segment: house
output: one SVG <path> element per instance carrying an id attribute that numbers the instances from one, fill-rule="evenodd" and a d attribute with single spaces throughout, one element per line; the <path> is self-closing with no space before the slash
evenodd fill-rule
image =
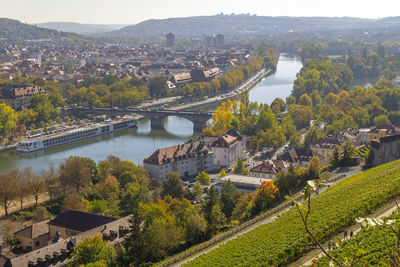
<path id="1" fill-rule="evenodd" d="M 116 218 L 101 215 L 97 214 L 89 213 L 76 210 L 66 210 L 61 214 L 48 222 L 49 228 L 49 234 L 51 239 L 58 233 L 60 237 L 65 239 L 70 237 L 97 227 L 111 222 L 116 220 Z"/>
<path id="2" fill-rule="evenodd" d="M 316 143 L 311 145 L 311 149 L 314 155 L 319 158 L 321 163 L 323 164 L 329 162 L 330 158 L 333 153 L 334 149 L 336 145 L 340 146 L 341 144 L 336 138 L 332 137 L 326 137 L 328 138 L 323 138 L 319 139 Z"/>
<path id="3" fill-rule="evenodd" d="M 399 134 L 400 132 L 400 128 L 397 127 L 393 125 L 380 125 L 380 126 L 373 128 L 368 132 L 367 143 L 371 142 L 372 141 L 378 140 L 383 137 L 393 135 Z"/>
<path id="4" fill-rule="evenodd" d="M 256 190 L 262 183 L 264 181 L 269 181 L 272 179 L 268 179 L 236 174 L 229 174 L 219 179 L 216 185 L 216 189 L 220 191 L 221 185 L 222 183 L 228 181 L 232 182 L 237 188 L 239 191 L 246 192 L 252 192 Z"/>
<path id="5" fill-rule="evenodd" d="M 14 233 L 14 235 L 19 242 L 19 247 L 23 248 L 25 250 L 35 250 L 43 247 L 46 246 L 48 241 L 50 240 L 48 220 L 42 222 L 33 224 L 21 230 Z"/>
<path id="6" fill-rule="evenodd" d="M 400 159 L 400 134 L 396 134 L 398 135 L 394 135 L 382 137 L 378 140 L 375 140 L 370 142 L 371 150 L 373 154 L 373 160 L 372 164 L 373 166 L 377 166 L 386 163 L 399 159 Z"/>
<path id="7" fill-rule="evenodd" d="M 83 229 L 96 225 L 96 227 L 65 239 L 57 235 L 48 242 L 48 245 L 28 253 L 23 254 L 13 258 L 2 257 L 0 260 L 0 267 L 4 266 L 9 267 L 30 267 L 51 266 L 55 267 L 67 265 L 71 258 L 71 254 L 77 244 L 83 241 L 84 239 L 92 237 L 96 235 L 100 235 L 104 241 L 108 241 L 115 246 L 121 243 L 125 238 L 129 231 L 130 222 L 131 216 L 127 216 L 119 219 L 115 219 L 105 224 L 97 225 L 101 223 L 94 223 L 94 219 L 90 219 L 91 222 L 90 226 L 82 220 L 82 224 L 86 225 Z"/>
<path id="8" fill-rule="evenodd" d="M 253 177 L 255 177 L 269 179 L 275 180 L 277 178 L 277 174 L 281 171 L 286 170 L 289 166 L 290 165 L 282 160 L 268 160 L 250 169 L 249 175 Z"/>
<path id="9" fill-rule="evenodd" d="M 243 159 L 245 157 L 246 147 L 246 141 L 244 137 L 240 135 L 237 131 L 232 130 L 227 133 L 219 137 L 211 144 L 210 148 L 214 155 L 214 165 L 217 167 L 227 167 L 231 166 L 236 163 L 239 159 Z"/>
<path id="10" fill-rule="evenodd" d="M 163 182 L 165 182 L 167 173 L 172 171 L 177 172 L 183 177 L 188 177 L 196 175 L 202 171 L 209 171 L 214 169 L 213 152 L 209 150 L 203 141 L 198 141 L 165 148 L 159 149 L 153 153 L 150 157 L 144 160 L 144 168 L 150 173 L 151 177 L 158 179 Z"/>
<path id="11" fill-rule="evenodd" d="M 299 149 L 291 149 L 286 152 L 278 157 L 278 159 L 285 161 L 290 164 L 291 163 L 296 167 L 307 167 L 314 156 L 316 156 L 312 150 L 308 148 L 303 148 Z"/>

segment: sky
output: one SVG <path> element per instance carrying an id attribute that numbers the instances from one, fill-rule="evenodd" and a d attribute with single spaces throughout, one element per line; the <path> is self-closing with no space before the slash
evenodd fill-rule
<path id="1" fill-rule="evenodd" d="M 0 17 L 16 19 L 28 23 L 36 23 L 54 21 L 60 21 L 99 24 L 134 24 L 149 19 L 158 19 L 174 17 L 182 17 L 204 15 L 215 15 L 219 13 L 229 14 L 233 13 L 240 14 L 247 13 L 263 16 L 321 16 L 338 17 L 347 16 L 367 18 L 379 18 L 400 15 L 399 9 L 400 5 L 400 0 L 279 0 L 0 0 Z"/>

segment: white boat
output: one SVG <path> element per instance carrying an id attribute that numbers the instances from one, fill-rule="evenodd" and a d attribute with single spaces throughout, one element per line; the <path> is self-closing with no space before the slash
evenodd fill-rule
<path id="1" fill-rule="evenodd" d="M 137 125 L 136 119 L 130 116 L 125 116 L 124 118 L 112 121 L 111 120 L 85 127 L 77 128 L 63 132 L 45 135 L 37 135 L 24 140 L 19 143 L 16 148 L 17 152 L 26 153 L 48 148 L 68 143 L 77 141 L 88 138 L 121 130 L 133 127 Z"/>

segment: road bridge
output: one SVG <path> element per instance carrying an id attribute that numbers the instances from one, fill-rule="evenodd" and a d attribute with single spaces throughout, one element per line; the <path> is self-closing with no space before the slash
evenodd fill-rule
<path id="1" fill-rule="evenodd" d="M 81 117 L 86 117 L 90 115 L 106 115 L 115 118 L 116 116 L 120 116 L 136 114 L 142 115 L 143 117 L 151 120 L 151 125 L 152 129 L 164 129 L 164 121 L 167 117 L 172 116 L 176 116 L 180 117 L 185 118 L 193 122 L 194 127 L 194 131 L 198 132 L 202 130 L 206 125 L 207 121 L 211 119 L 214 112 L 183 111 L 179 110 L 161 109 L 150 109 L 128 108 L 106 108 L 84 107 L 70 107 L 68 108 L 64 108 L 61 113 L 61 117 L 70 116 Z"/>

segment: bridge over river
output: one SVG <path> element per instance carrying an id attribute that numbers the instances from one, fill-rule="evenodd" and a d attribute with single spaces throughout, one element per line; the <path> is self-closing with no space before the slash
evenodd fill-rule
<path id="1" fill-rule="evenodd" d="M 176 116 L 184 118 L 189 120 L 193 122 L 195 132 L 200 132 L 206 125 L 207 121 L 211 119 L 214 112 L 185 111 L 178 110 L 164 109 L 149 109 L 127 108 L 106 108 L 84 107 L 71 107 L 62 109 L 61 116 L 73 116 L 83 118 L 92 115 L 106 115 L 115 118 L 116 116 L 120 116 L 136 114 L 143 116 L 143 118 L 151 119 L 151 125 L 152 129 L 164 129 L 164 121 L 167 117 L 172 116 Z"/>

